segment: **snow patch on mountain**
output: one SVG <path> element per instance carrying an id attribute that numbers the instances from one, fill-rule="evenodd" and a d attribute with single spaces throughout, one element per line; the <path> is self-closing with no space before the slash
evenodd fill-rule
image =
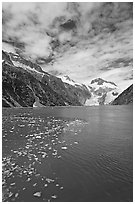
<path id="1" fill-rule="evenodd" d="M 39 98 L 35 96 L 35 101 L 33 105 L 33 108 L 42 107 L 46 107 L 39 102 Z"/>
<path id="2" fill-rule="evenodd" d="M 78 83 L 73 80 L 68 76 L 67 75 L 65 76 L 60 77 L 63 82 L 66 83 L 67 83 L 73 86 L 78 86 L 76 85 L 82 86 L 82 84 Z"/>
<path id="3" fill-rule="evenodd" d="M 42 73 L 33 68 L 29 66 L 24 64 L 17 61 L 13 61 L 12 59 L 12 61 L 14 65 L 14 66 L 22 68 L 26 70 L 34 71 L 35 72 L 42 75 L 43 77 L 44 73 Z"/>
<path id="4" fill-rule="evenodd" d="M 86 106 L 95 106 L 99 105 L 98 98 L 96 97 L 92 94 L 91 93 L 91 98 L 86 100 L 85 105 Z"/>
<path id="5" fill-rule="evenodd" d="M 100 87 L 105 89 L 106 88 L 114 89 L 118 86 L 113 82 L 111 82 L 101 79 L 102 78 L 98 78 L 96 79 L 91 81 L 91 83 L 89 87 L 95 88 L 94 89 L 95 91 L 99 89 Z"/>

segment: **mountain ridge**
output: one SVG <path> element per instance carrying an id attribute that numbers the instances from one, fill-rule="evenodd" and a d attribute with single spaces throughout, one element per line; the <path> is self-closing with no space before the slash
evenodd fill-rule
<path id="1" fill-rule="evenodd" d="M 134 103 L 133 102 L 133 84 L 131 85 L 120 94 L 119 95 L 111 104 L 112 105 L 123 105 L 124 104 L 125 105 Z"/>
<path id="2" fill-rule="evenodd" d="M 80 106 L 87 105 L 85 106 L 115 104 L 117 100 L 114 100 L 121 94 L 117 85 L 113 82 L 105 80 L 101 78 L 96 78 L 91 81 L 88 85 L 78 83 L 71 79 L 69 76 L 57 77 L 46 72 L 42 70 L 39 64 L 34 63 L 27 59 L 25 59 L 17 54 L 12 53 L 8 53 L 2 50 L 2 95 L 3 107 L 31 107 L 54 106 Z"/>
<path id="3" fill-rule="evenodd" d="M 23 60 L 18 54 L 15 59 L 15 55 L 13 54 L 2 51 L 3 60 L 2 65 L 2 73 L 3 79 L 2 84 L 3 84 L 2 88 L 3 88 L 2 94 L 3 98 L 3 106 L 10 107 L 22 106 L 23 107 L 33 107 L 33 105 L 36 101 L 38 97 L 38 103 L 35 104 L 41 104 L 44 106 L 55 106 L 55 105 L 59 106 L 71 105 L 75 106 L 77 105 L 81 106 L 88 97 L 90 97 L 90 94 L 88 90 L 83 92 L 82 87 L 70 87 L 70 85 L 65 85 L 61 79 L 48 73 L 43 71 L 40 66 L 32 63 L 27 60 Z"/>

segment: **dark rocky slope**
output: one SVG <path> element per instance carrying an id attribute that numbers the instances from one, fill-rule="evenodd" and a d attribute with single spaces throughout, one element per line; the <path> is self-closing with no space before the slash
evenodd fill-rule
<path id="1" fill-rule="evenodd" d="M 120 105 L 129 104 L 133 103 L 133 84 L 130 86 L 119 95 L 111 104 L 114 105 Z"/>
<path id="2" fill-rule="evenodd" d="M 79 106 L 83 105 L 88 97 L 89 99 L 91 95 L 88 89 L 84 86 L 80 86 L 76 87 L 63 83 L 61 79 L 47 73 L 42 70 L 40 66 L 32 62 L 12 53 L 8 53 L 3 51 L 2 56 L 3 61 L 2 64 L 2 103 L 3 107 L 32 107 L 36 104 L 40 104 L 46 106 L 67 106 L 65 105 Z"/>

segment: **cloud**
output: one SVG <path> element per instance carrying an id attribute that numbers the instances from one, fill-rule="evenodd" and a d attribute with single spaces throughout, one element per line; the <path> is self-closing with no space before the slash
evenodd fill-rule
<path id="1" fill-rule="evenodd" d="M 70 32 L 61 32 L 63 33 L 59 34 L 58 39 L 61 43 L 63 43 L 67 41 L 71 41 L 72 39 L 72 33 Z"/>
<path id="2" fill-rule="evenodd" d="M 35 59 L 39 57 L 48 57 L 50 54 L 50 50 L 51 48 L 49 47 L 50 37 L 49 37 L 46 35 L 39 34 L 35 34 L 31 33 L 31 37 L 30 39 L 26 37 L 24 38 L 26 39 L 22 41 L 25 42 L 25 54 L 30 56 Z"/>
<path id="3" fill-rule="evenodd" d="M 81 26 L 78 25 L 78 28 L 76 28 L 77 18 L 79 22 L 83 17 L 89 11 L 93 8 L 95 4 L 91 3 L 68 3 L 64 2 L 60 3 L 52 3 L 54 2 L 48 3 L 47 2 L 41 3 L 17 3 L 19 2 L 13 3 L 3 3 L 3 40 L 7 40 L 12 39 L 25 44 L 25 56 L 27 53 L 31 57 L 35 59 L 37 54 L 37 57 L 47 57 L 51 52 L 50 41 L 52 40 L 46 35 L 47 31 L 50 31 L 61 43 L 65 43 L 65 41 L 71 41 L 73 33 L 74 33 L 72 28 L 78 29 L 78 33 Z M 70 32 L 65 32 L 64 30 L 68 31 Z"/>
<path id="4" fill-rule="evenodd" d="M 38 57 L 46 57 L 50 54 L 51 50 L 49 43 L 50 43 L 50 38 L 46 33 L 47 30 L 49 25 L 51 24 L 55 17 L 64 14 L 64 9 L 66 5 L 65 3 L 12 3 L 3 3 L 3 9 L 4 13 L 3 18 L 4 25 L 3 26 L 3 38 L 4 40 L 15 39 L 19 42 L 21 42 L 25 44 L 25 55 L 28 55 L 27 54 L 34 59 Z"/>
<path id="5" fill-rule="evenodd" d="M 121 87 L 122 90 L 132 83 L 132 77 L 125 82 L 128 72 L 132 73 L 133 66 L 132 63 L 132 57 L 133 52 L 132 47 L 132 27 L 127 31 L 123 32 L 123 29 L 115 31 L 115 33 L 109 33 L 102 35 L 95 36 L 91 41 L 84 39 L 75 46 L 71 48 L 67 51 L 62 53 L 64 54 L 57 58 L 53 65 L 53 69 L 59 70 L 59 72 L 63 72 L 63 76 L 67 74 L 77 82 L 85 83 L 89 84 L 93 78 L 101 77 L 107 80 L 111 80 Z"/>
<path id="6" fill-rule="evenodd" d="M 115 82 L 123 81 L 126 85 L 125 79 L 127 74 L 132 72 L 132 64 L 120 64 L 119 60 L 130 59 L 132 60 L 133 56 L 133 36 L 132 3 L 112 2 L 105 3 L 79 2 L 67 2 L 56 3 L 51 2 L 37 3 L 3 3 L 3 41 L 6 42 L 2 46 L 15 52 L 18 47 L 24 55 L 41 64 L 43 69 L 58 76 L 59 74 L 68 75 L 76 81 L 89 83 L 94 78 L 101 76 L 106 78 L 106 80 L 111 78 Z"/>
<path id="7" fill-rule="evenodd" d="M 8 43 L 3 42 L 2 45 L 2 49 L 7 52 L 11 52 L 15 53 L 15 48 L 11 45 Z"/>

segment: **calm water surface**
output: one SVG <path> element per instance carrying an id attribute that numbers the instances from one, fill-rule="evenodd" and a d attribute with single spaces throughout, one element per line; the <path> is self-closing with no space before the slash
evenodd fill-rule
<path id="1" fill-rule="evenodd" d="M 48 201 L 57 202 L 64 201 L 62 202 L 97 201 L 132 201 L 133 174 L 132 165 L 133 153 L 132 116 L 133 108 L 130 106 L 111 106 L 89 107 L 60 107 L 30 108 L 3 109 L 3 171 L 3 201 L 16 202 L 34 201 L 39 202 Z"/>

